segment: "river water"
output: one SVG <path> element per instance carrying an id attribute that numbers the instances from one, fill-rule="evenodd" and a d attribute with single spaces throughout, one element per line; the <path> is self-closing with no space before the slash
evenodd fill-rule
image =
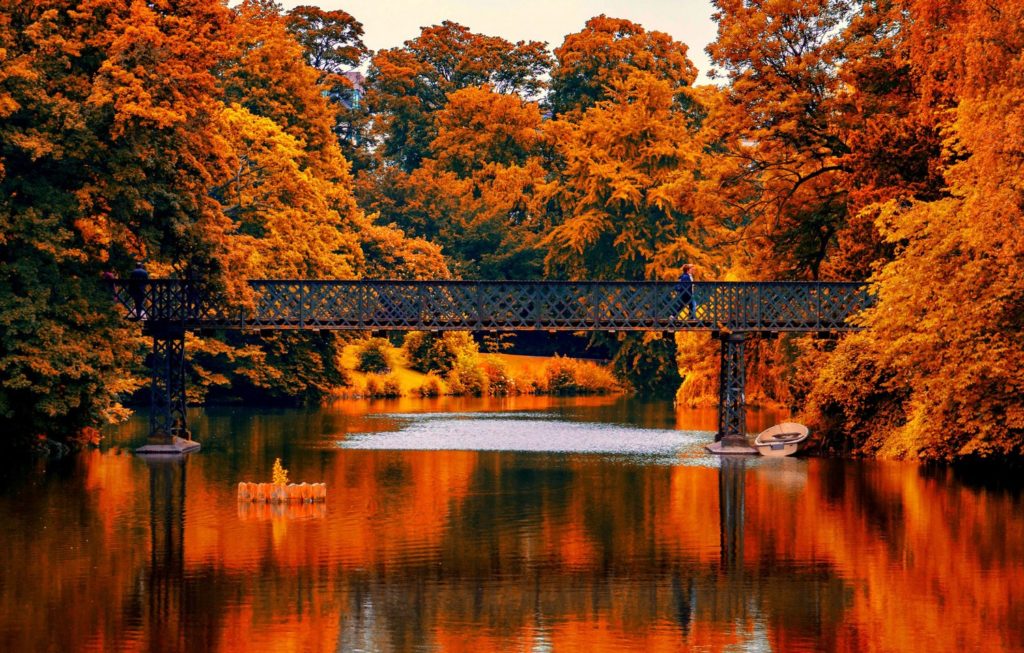
<path id="1" fill-rule="evenodd" d="M 715 458 L 702 450 L 713 437 L 715 414 L 622 398 L 520 398 L 501 400 L 455 399 L 340 402 L 318 409 L 208 409 L 191 418 L 204 450 L 177 462 L 151 463 L 130 453 L 145 437 L 143 418 L 108 433 L 102 448 L 68 460 L 4 471 L 0 484 L 0 651 L 176 651 L 584 652 L 599 651 L 1024 651 L 1024 516 L 1021 486 L 910 464 L 803 459 Z M 292 481 L 327 483 L 327 503 L 286 507 L 237 503 L 238 481 L 270 481 L 274 459 L 280 457 Z M 763 429 L 783 416 L 756 411 L 748 417 L 751 430 Z"/>

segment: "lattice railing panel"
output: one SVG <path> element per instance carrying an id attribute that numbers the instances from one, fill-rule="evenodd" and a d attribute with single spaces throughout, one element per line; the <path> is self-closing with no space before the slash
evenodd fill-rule
<path id="1" fill-rule="evenodd" d="M 766 284 L 760 288 L 761 297 L 759 304 L 761 308 L 760 323 L 770 328 L 782 330 L 793 330 L 810 327 L 818 327 L 821 321 L 817 309 L 820 293 L 805 294 L 801 288 L 782 284 Z"/>
<path id="2" fill-rule="evenodd" d="M 361 289 L 356 293 L 347 288 L 327 283 L 309 283 L 305 289 L 303 300 L 304 314 L 304 325 L 314 329 L 319 328 L 333 329 L 348 325 L 355 325 L 360 323 L 364 294 Z"/>
<path id="3" fill-rule="evenodd" d="M 448 286 L 428 286 L 418 289 L 423 303 L 420 321 L 426 328 L 452 328 L 471 329 L 478 328 L 480 312 L 479 308 L 480 294 L 478 287 L 467 285 L 452 285 Z"/>
<path id="4" fill-rule="evenodd" d="M 480 308 L 480 322 L 481 328 L 492 329 L 500 326 L 515 329 L 521 329 L 533 326 L 534 305 L 529 287 L 524 285 L 498 283 L 487 292 L 481 288 L 481 296 L 478 301 Z"/>
<path id="5" fill-rule="evenodd" d="M 850 319 L 871 304 L 865 285 L 846 283 L 769 282 L 751 283 L 704 282 L 694 284 L 695 319 L 671 283 L 649 282 L 327 281 L 250 281 L 251 295 L 248 301 L 228 302 L 223 294 L 201 291 L 197 285 L 177 281 L 153 280 L 137 288 L 126 282 L 113 282 L 112 290 L 126 317 L 198 328 L 399 330 L 420 329 L 507 330 L 666 330 L 689 329 L 747 331 L 827 331 L 859 328 Z"/>
<path id="6" fill-rule="evenodd" d="M 255 326 L 274 328 L 281 328 L 300 323 L 302 302 L 301 290 L 304 286 L 294 283 L 262 283 L 252 284 L 255 292 Z"/>
<path id="7" fill-rule="evenodd" d="M 824 324 L 845 324 L 848 328 L 858 326 L 850 322 L 849 318 L 856 315 L 871 305 L 871 297 L 864 286 L 863 292 L 850 292 L 851 288 L 838 284 L 821 284 L 817 291 L 819 298 L 818 307 L 820 318 Z"/>

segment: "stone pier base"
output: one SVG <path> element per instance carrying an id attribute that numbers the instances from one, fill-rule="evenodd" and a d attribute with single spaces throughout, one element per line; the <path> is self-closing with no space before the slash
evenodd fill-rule
<path id="1" fill-rule="evenodd" d="M 152 441 L 136 449 L 135 453 L 139 455 L 154 456 L 173 456 L 193 452 L 200 450 L 201 446 L 199 442 L 185 439 L 175 436 L 168 440 L 158 441 Z"/>
<path id="2" fill-rule="evenodd" d="M 747 439 L 742 436 L 735 435 L 723 437 L 720 441 L 713 442 L 705 447 L 708 452 L 718 455 L 755 455 L 759 453 L 757 449 L 749 444 Z"/>

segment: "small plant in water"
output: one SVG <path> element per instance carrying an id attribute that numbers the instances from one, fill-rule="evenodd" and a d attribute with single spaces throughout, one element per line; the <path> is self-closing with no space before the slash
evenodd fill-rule
<path id="1" fill-rule="evenodd" d="M 288 471 L 284 469 L 281 463 L 281 459 L 277 458 L 275 461 L 272 472 L 273 476 L 273 484 L 278 485 L 288 485 Z"/>

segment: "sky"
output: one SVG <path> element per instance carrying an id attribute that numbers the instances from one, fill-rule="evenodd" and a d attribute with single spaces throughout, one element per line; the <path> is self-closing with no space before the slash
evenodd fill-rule
<path id="1" fill-rule="evenodd" d="M 523 40 L 546 41 L 552 50 L 560 45 L 567 34 L 580 31 L 589 18 L 601 14 L 631 20 L 649 30 L 661 31 L 688 45 L 690 58 L 700 71 L 697 83 L 708 83 L 707 72 L 710 63 L 704 49 L 716 36 L 716 25 L 711 21 L 712 8 L 709 0 L 304 0 L 286 0 L 283 4 L 286 10 L 300 4 L 313 4 L 327 10 L 344 9 L 364 25 L 364 43 L 372 50 L 398 47 L 419 35 L 421 27 L 438 24 L 444 20 L 452 20 L 477 33 L 501 37 L 513 42 Z"/>

